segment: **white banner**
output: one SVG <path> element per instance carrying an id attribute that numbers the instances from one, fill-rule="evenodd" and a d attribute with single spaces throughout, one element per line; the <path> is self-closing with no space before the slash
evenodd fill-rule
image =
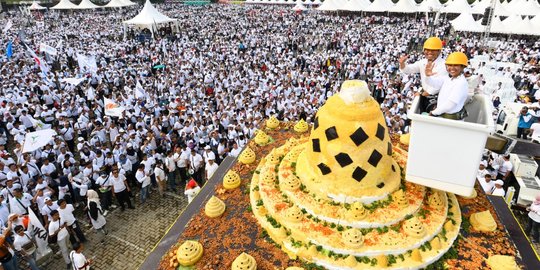
<path id="1" fill-rule="evenodd" d="M 57 51 L 56 48 L 53 47 L 45 44 L 43 43 L 41 43 L 40 46 L 40 52 L 44 52 L 50 55 L 57 55 Z"/>
<path id="2" fill-rule="evenodd" d="M 78 53 L 77 55 L 77 59 L 79 67 L 82 73 L 85 73 L 90 72 L 95 74 L 98 70 L 96 60 L 94 55 L 87 56 Z"/>
<path id="3" fill-rule="evenodd" d="M 122 113 L 125 111 L 125 108 L 121 106 L 114 101 L 110 99 L 106 98 L 104 98 L 104 101 L 105 115 L 113 116 L 118 117 L 122 117 Z"/>
<path id="4" fill-rule="evenodd" d="M 79 85 L 82 81 L 86 80 L 86 78 L 84 77 L 80 78 L 64 78 L 60 79 L 60 82 L 65 82 L 69 84 L 71 84 L 75 86 Z"/>
<path id="5" fill-rule="evenodd" d="M 3 32 L 6 33 L 13 25 L 12 21 L 10 19 L 6 24 L 3 29 Z"/>
<path id="6" fill-rule="evenodd" d="M 53 130 L 49 128 L 49 129 L 38 130 L 38 131 L 28 133 L 25 135 L 25 139 L 23 147 L 23 153 L 32 152 L 44 146 L 50 142 L 54 137 L 57 133 Z"/>
<path id="7" fill-rule="evenodd" d="M 52 252 L 52 251 L 48 246 L 48 242 L 47 240 L 48 236 L 48 232 L 43 226 L 33 211 L 29 206 L 28 210 L 29 214 L 29 221 L 28 230 L 34 238 L 36 242 L 37 246 L 36 253 L 36 261 L 43 257 Z"/>
<path id="8" fill-rule="evenodd" d="M 30 121 L 32 122 L 33 126 L 36 130 L 40 130 L 49 129 L 53 126 L 50 124 L 46 124 L 39 120 L 38 120 L 31 118 Z"/>
<path id="9" fill-rule="evenodd" d="M 147 96 L 146 92 L 138 80 L 136 85 L 135 92 L 135 98 L 138 99 L 146 99 L 147 97 Z"/>

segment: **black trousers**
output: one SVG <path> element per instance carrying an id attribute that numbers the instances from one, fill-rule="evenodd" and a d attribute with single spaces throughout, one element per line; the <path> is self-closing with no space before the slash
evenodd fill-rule
<path id="1" fill-rule="evenodd" d="M 126 203 L 129 208 L 133 208 L 133 207 L 130 200 L 129 193 L 126 189 L 120 192 L 114 194 L 122 210 L 126 209 L 125 208 L 125 205 Z"/>
<path id="2" fill-rule="evenodd" d="M 68 230 L 70 237 L 70 242 L 73 244 L 77 242 L 86 242 L 86 239 L 83 232 L 82 231 L 78 222 L 76 220 L 70 227 L 69 225 L 70 229 Z"/>
<path id="3" fill-rule="evenodd" d="M 102 192 L 98 193 L 101 195 L 101 205 L 104 211 L 108 211 L 110 206 L 112 202 L 112 191 L 110 190 L 106 192 Z"/>

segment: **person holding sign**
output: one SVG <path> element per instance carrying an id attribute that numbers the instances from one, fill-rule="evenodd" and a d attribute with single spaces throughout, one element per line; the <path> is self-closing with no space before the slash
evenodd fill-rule
<path id="1" fill-rule="evenodd" d="M 463 52 L 452 52 L 447 58 L 445 62 L 447 71 L 450 76 L 444 77 L 436 76 L 438 72 L 434 71 L 435 66 L 434 63 L 426 64 L 425 73 L 428 78 L 428 82 L 435 87 L 440 87 L 440 91 L 437 100 L 437 104 L 436 108 L 430 111 L 428 115 L 439 116 L 448 119 L 457 120 L 461 120 L 466 117 L 466 113 L 464 106 L 466 100 L 468 96 L 468 84 L 466 79 L 463 74 L 464 69 L 468 64 L 468 58 Z"/>

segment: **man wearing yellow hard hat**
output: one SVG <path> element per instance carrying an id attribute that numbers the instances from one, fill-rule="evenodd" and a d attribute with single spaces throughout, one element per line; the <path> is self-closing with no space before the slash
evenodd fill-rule
<path id="1" fill-rule="evenodd" d="M 461 120 L 466 117 L 466 113 L 464 106 L 468 96 L 468 83 L 463 73 L 468 64 L 468 57 L 462 52 L 453 52 L 446 58 L 445 65 L 449 76 L 446 76 L 442 78 L 434 71 L 434 63 L 426 65 L 425 73 L 429 84 L 439 88 L 440 90 L 437 100 L 437 107 L 429 112 L 430 115 L 456 120 Z"/>
<path id="2" fill-rule="evenodd" d="M 423 49 L 424 59 L 419 60 L 412 64 L 407 65 L 408 55 L 402 56 L 399 60 L 400 71 L 406 74 L 414 74 L 419 73 L 421 81 L 422 88 L 420 100 L 420 108 L 422 112 L 424 112 L 433 107 L 436 99 L 436 96 L 439 92 L 440 88 L 431 85 L 427 82 L 427 78 L 425 72 L 426 65 L 433 64 L 433 71 L 437 74 L 435 76 L 443 78 L 447 75 L 444 61 L 441 56 L 441 52 L 443 45 L 442 40 L 437 37 L 430 37 L 424 42 Z"/>

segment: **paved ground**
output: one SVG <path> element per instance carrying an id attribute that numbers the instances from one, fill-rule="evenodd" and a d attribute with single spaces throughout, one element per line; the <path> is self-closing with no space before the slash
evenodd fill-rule
<path id="1" fill-rule="evenodd" d="M 99 270 L 136 270 L 170 227 L 187 204 L 187 201 L 183 195 L 175 194 L 168 192 L 162 197 L 155 190 L 144 205 L 139 205 L 138 199 L 136 199 L 136 210 L 127 209 L 123 212 L 118 208 L 110 212 L 107 217 L 107 228 L 110 232 L 105 236 L 96 232 L 87 226 L 85 234 L 89 240 L 85 246 L 85 251 L 83 252 L 87 258 L 93 258 L 94 262 L 92 269 Z M 41 265 L 42 270 L 60 270 L 65 269 L 65 265 L 60 253 L 54 257 L 49 259 Z M 82 224 L 88 224 L 87 218 L 78 218 Z M 52 248 L 57 251 L 57 247 Z M 81 213 L 78 217 L 82 217 Z"/>

